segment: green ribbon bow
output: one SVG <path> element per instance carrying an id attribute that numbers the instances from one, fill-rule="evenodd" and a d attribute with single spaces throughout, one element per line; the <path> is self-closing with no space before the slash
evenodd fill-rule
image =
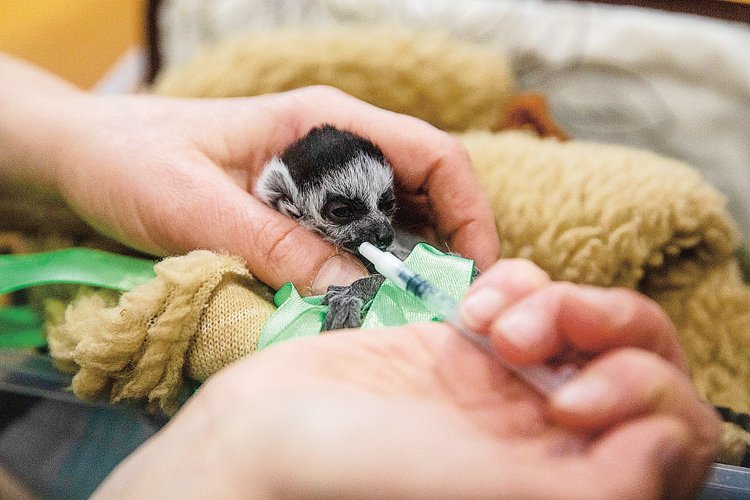
<path id="1" fill-rule="evenodd" d="M 301 297 L 292 284 L 287 282 L 273 297 L 278 309 L 267 322 L 262 330 L 258 344 L 258 350 L 286 340 L 320 334 L 329 307 L 321 304 L 323 296 Z M 459 301 L 467 291 L 474 273 L 474 264 L 471 260 L 444 253 L 426 244 L 422 243 L 417 245 L 404 262 L 409 268 L 422 276 L 453 298 Z M 425 308 L 419 300 L 401 289 L 389 280 L 385 280 L 371 303 L 365 306 L 366 314 L 361 328 L 377 328 L 398 326 L 410 323 L 439 320 L 435 315 Z"/>

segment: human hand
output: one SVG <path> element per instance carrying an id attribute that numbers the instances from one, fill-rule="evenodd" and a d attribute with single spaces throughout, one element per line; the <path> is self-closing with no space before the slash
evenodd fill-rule
<path id="1" fill-rule="evenodd" d="M 290 280 L 304 293 L 323 293 L 330 284 L 346 284 L 366 274 L 360 262 L 248 194 L 264 163 L 318 125 L 326 123 L 363 135 L 379 145 L 394 166 L 398 197 L 411 232 L 421 232 L 434 242 L 445 243 L 454 251 L 475 259 L 479 267 L 487 267 L 498 258 L 499 244 L 491 211 L 471 168 L 467 154 L 455 139 L 417 119 L 379 109 L 330 88 L 312 87 L 284 93 L 250 98 L 193 100 L 141 95 L 112 96 L 83 93 L 44 79 L 23 66 L 7 68 L 9 76 L 31 72 L 22 90 L 10 86 L 0 104 L 14 119 L 15 136 L 6 142 L 18 150 L 14 163 L 24 163 L 28 173 L 34 163 L 50 166 L 35 173 L 38 184 L 50 182 L 72 208 L 98 230 L 133 247 L 159 255 L 184 253 L 197 248 L 220 250 L 243 257 L 252 273 L 275 289 Z M 29 99 L 25 87 L 40 87 L 39 80 L 46 85 Z M 0 69 L 9 62 L 0 59 Z"/>
<path id="2" fill-rule="evenodd" d="M 332 333 L 278 344 L 230 367 L 210 379 L 163 431 L 121 464 L 99 490 L 100 497 L 181 496 L 205 497 L 420 498 L 683 498 L 695 492 L 708 469 L 718 438 L 719 422 L 713 411 L 697 399 L 687 377 L 672 326 L 661 311 L 645 297 L 629 292 L 552 284 L 540 270 L 523 261 L 503 260 L 486 272 L 471 290 L 469 297 L 489 288 L 503 295 L 505 303 L 476 300 L 464 313 L 496 341 L 499 350 L 521 360 L 521 354 L 506 347 L 499 337 L 510 331 L 514 310 L 553 319 L 543 328 L 552 339 L 523 359 L 542 361 L 564 350 L 547 346 L 569 343 L 589 352 L 594 359 L 577 379 L 562 387 L 549 402 L 445 325 L 433 323 L 383 330 Z M 531 318 L 514 324 L 523 332 L 531 332 Z"/>

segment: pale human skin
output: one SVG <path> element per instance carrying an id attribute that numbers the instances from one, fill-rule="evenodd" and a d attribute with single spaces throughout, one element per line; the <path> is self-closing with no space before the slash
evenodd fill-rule
<path id="1" fill-rule="evenodd" d="M 721 425 L 714 411 L 698 399 L 685 373 L 685 362 L 669 320 L 655 304 L 633 292 L 552 283 L 531 263 L 511 259 L 498 262 L 474 284 L 462 311 L 510 360 L 541 361 L 559 352 L 563 343 L 578 347 L 594 357 L 578 378 L 559 389 L 548 402 L 446 326 L 435 322 L 385 330 L 336 333 L 283 343 L 235 364 L 211 378 L 163 430 L 122 463 L 94 494 L 99 498 L 389 498 L 624 499 L 688 498 L 695 494 L 715 453 Z M 487 290 L 505 303 L 485 301 Z"/>
<path id="2" fill-rule="evenodd" d="M 437 241 L 447 240 L 452 250 L 474 258 L 484 272 L 462 306 L 466 322 L 490 337 L 501 355 L 521 364 L 542 361 L 573 345 L 593 358 L 579 377 L 553 395 L 549 403 L 443 325 L 433 323 L 379 331 L 339 333 L 285 343 L 238 362 L 209 380 L 165 429 L 129 457 L 102 486 L 97 495 L 104 498 L 420 497 L 567 498 L 685 498 L 697 489 L 718 444 L 719 424 L 716 415 L 695 396 L 672 326 L 656 305 L 638 294 L 553 283 L 537 268 L 526 261 L 497 260 L 498 248 L 492 217 L 462 148 L 453 139 L 418 120 L 379 110 L 328 88 L 313 88 L 257 98 L 197 101 L 145 96 L 94 96 L 17 61 L 0 58 L 0 185 L 30 187 L 59 196 L 97 229 L 139 249 L 165 255 L 206 247 L 244 256 L 251 271 L 273 287 L 291 280 L 302 291 L 320 294 L 330 283 L 344 284 L 364 273 L 359 263 L 253 198 L 231 173 L 240 170 L 251 180 L 265 161 L 314 126 L 326 122 L 371 137 L 391 159 L 404 192 L 399 201 L 413 213 L 436 212 Z"/>
<path id="3" fill-rule="evenodd" d="M 312 87 L 284 93 L 250 98 L 203 100 L 140 95 L 100 96 L 80 91 L 59 80 L 21 62 L 0 55 L 0 182 L 33 185 L 56 193 L 96 229 L 130 246 L 158 255 L 180 254 L 199 247 L 220 250 L 244 257 L 251 272 L 275 289 L 290 280 L 303 293 L 322 294 L 330 284 L 346 284 L 367 274 L 359 261 L 255 199 L 249 192 L 264 163 L 317 125 L 328 123 L 359 134 L 378 144 L 392 163 L 399 187 L 399 202 L 412 219 L 405 222 L 411 232 L 422 232 L 426 237 L 476 261 L 479 268 L 486 268 L 499 257 L 499 245 L 490 208 L 472 171 L 467 153 L 457 140 L 419 120 L 373 107 L 329 87 Z"/>

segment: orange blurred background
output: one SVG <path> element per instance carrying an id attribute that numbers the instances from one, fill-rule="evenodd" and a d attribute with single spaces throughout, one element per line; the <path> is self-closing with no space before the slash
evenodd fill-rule
<path id="1" fill-rule="evenodd" d="M 126 52 L 131 47 L 144 45 L 144 33 L 146 0 L 1 0 L 0 5 L 0 51 L 31 61 L 84 88 L 91 88 Z"/>

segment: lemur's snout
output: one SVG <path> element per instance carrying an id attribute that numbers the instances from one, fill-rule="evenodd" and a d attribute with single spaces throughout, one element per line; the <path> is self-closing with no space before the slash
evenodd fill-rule
<path id="1" fill-rule="evenodd" d="M 371 243 L 382 250 L 386 250 L 392 243 L 394 239 L 394 230 L 389 222 L 372 224 L 358 230 L 356 235 L 353 239 L 343 242 L 344 247 L 356 254 L 359 246 L 362 242 L 367 242 Z"/>
<path id="2" fill-rule="evenodd" d="M 394 237 L 394 233 L 393 229 L 389 226 L 379 228 L 377 236 L 372 243 L 381 250 L 386 250 L 390 246 L 393 241 Z"/>
<path id="3" fill-rule="evenodd" d="M 390 223 L 388 222 L 379 221 L 379 223 L 369 226 L 362 236 L 362 241 L 366 241 L 371 243 L 382 250 L 386 250 L 391 244 L 394 238 L 394 231 Z"/>

